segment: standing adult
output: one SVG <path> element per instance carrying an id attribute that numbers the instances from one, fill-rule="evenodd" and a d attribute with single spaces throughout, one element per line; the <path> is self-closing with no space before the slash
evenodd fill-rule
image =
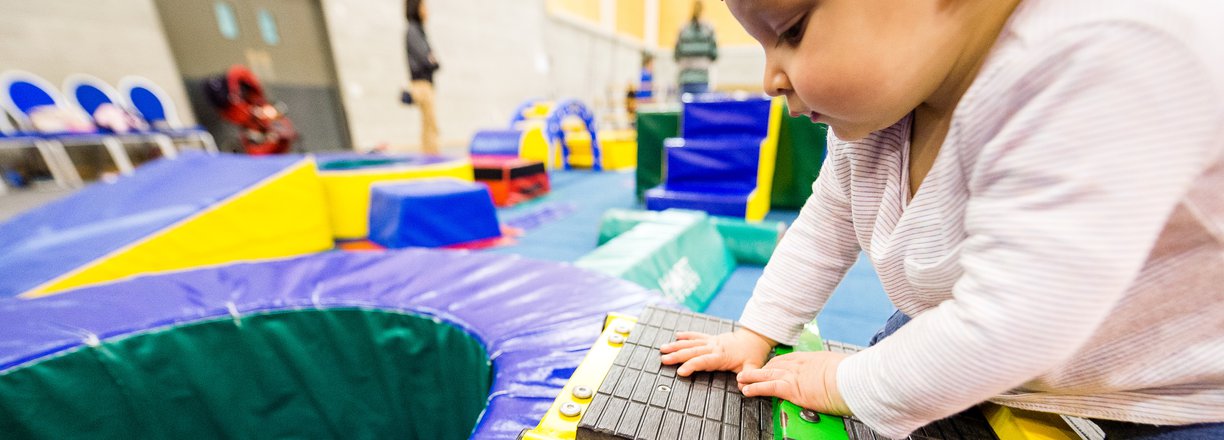
<path id="1" fill-rule="evenodd" d="M 711 65 L 718 57 L 717 45 L 713 28 L 708 24 L 700 20 L 702 12 L 702 0 L 694 1 L 691 20 L 682 29 L 678 37 L 674 52 L 674 56 L 680 71 L 678 81 L 681 93 L 706 93 L 709 89 L 709 73 Z"/>
<path id="2" fill-rule="evenodd" d="M 407 35 L 406 40 L 407 56 L 411 80 L 411 86 L 403 98 L 406 103 L 416 103 L 419 107 L 422 119 L 422 149 L 425 154 L 436 156 L 439 152 L 439 133 L 436 115 L 435 99 L 433 76 L 439 65 L 428 42 L 424 27 L 427 16 L 426 6 L 423 0 L 406 0 Z"/>

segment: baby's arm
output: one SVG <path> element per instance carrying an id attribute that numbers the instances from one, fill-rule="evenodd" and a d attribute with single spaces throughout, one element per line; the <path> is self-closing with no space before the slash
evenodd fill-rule
<path id="1" fill-rule="evenodd" d="M 781 343 L 794 344 L 802 330 L 802 326 L 811 321 L 825 304 L 834 290 L 857 259 L 860 247 L 852 221 L 849 191 L 850 169 L 846 159 L 846 144 L 830 135 L 828 156 L 813 187 L 813 193 L 773 254 L 754 290 L 740 319 L 744 326 Z"/>
<path id="2" fill-rule="evenodd" d="M 813 192 L 796 221 L 787 232 L 766 267 L 741 320 L 745 328 L 735 332 L 719 335 L 686 334 L 678 335 L 679 340 L 662 346 L 663 364 L 682 364 L 678 371 L 683 376 L 695 371 L 727 370 L 738 371 L 759 368 L 773 346 L 779 342 L 794 343 L 803 325 L 814 317 L 846 272 L 856 261 L 859 249 L 851 222 L 848 189 L 840 183 L 848 179 L 848 169 L 841 164 L 841 147 L 830 137 L 830 152 L 813 187 Z"/>
<path id="3" fill-rule="evenodd" d="M 1008 114 L 996 125 L 988 117 L 1003 114 L 983 107 L 965 113 L 963 136 L 997 127 L 972 165 L 965 219 L 967 238 L 960 249 L 963 274 L 952 289 L 954 298 L 921 315 L 880 344 L 848 358 L 837 369 L 838 388 L 855 415 L 882 434 L 895 438 L 1029 381 L 1069 360 L 1099 327 L 1139 273 L 1171 211 L 1218 151 L 1221 110 L 1213 80 L 1189 51 L 1166 34 L 1124 25 L 1100 25 L 1066 32 L 1053 40 L 1028 43 L 1050 49 L 981 75 L 989 81 L 1014 81 L 1008 93 L 991 97 L 991 105 L 1007 107 Z"/>

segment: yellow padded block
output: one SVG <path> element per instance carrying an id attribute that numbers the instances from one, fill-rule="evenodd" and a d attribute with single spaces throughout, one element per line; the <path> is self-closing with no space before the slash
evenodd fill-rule
<path id="1" fill-rule="evenodd" d="M 600 157 L 602 170 L 618 170 L 636 167 L 637 149 L 636 132 L 631 130 L 600 131 Z"/>
<path id="2" fill-rule="evenodd" d="M 320 176 L 327 203 L 327 210 L 334 236 L 339 239 L 359 239 L 368 236 L 368 221 L 371 187 L 375 183 L 390 181 L 442 177 L 450 177 L 473 182 L 474 176 L 471 161 L 465 158 L 430 165 L 403 167 L 390 166 L 320 172 Z"/>
<path id="3" fill-rule="evenodd" d="M 298 164 L 266 179 L 242 192 L 234 195 L 209 208 L 22 294 L 23 298 L 42 297 L 82 286 L 116 280 L 146 273 L 181 270 L 240 261 L 279 258 L 319 252 L 334 247 L 321 186 L 313 160 L 304 160 Z"/>
<path id="4" fill-rule="evenodd" d="M 1081 437 L 1057 414 L 1045 413 L 1001 406 L 992 404 L 982 406 L 983 412 L 992 428 L 1001 440 L 1077 440 Z"/>
<path id="5" fill-rule="evenodd" d="M 592 152 L 590 136 L 583 132 L 578 134 L 572 133 L 567 133 L 566 144 L 569 148 L 568 155 L 568 162 L 570 166 L 578 168 L 593 168 L 594 160 Z"/>
<path id="6" fill-rule="evenodd" d="M 520 140 L 519 153 L 519 157 L 527 160 L 538 161 L 544 163 L 546 167 L 551 169 L 560 163 L 559 159 L 554 159 L 552 148 L 544 133 L 542 124 L 530 124 L 525 127 Z M 555 151 L 555 157 L 560 157 L 560 151 Z"/>

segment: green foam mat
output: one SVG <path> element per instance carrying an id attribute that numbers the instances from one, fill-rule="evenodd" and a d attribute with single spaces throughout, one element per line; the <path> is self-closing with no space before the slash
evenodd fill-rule
<path id="1" fill-rule="evenodd" d="M 385 311 L 358 309 L 276 311 L 258 315 L 174 325 L 87 346 L 0 374 L 0 431 L 6 439 L 51 438 L 395 438 L 467 439 L 487 401 L 491 380 L 490 360 L 479 342 L 458 328 L 429 318 Z"/>
<path id="2" fill-rule="evenodd" d="M 806 116 L 795 117 L 783 116 L 779 132 L 779 140 L 771 194 L 771 206 L 775 208 L 792 209 L 800 209 L 812 193 L 812 185 L 819 174 L 826 152 L 828 125 L 812 123 Z"/>
<path id="3" fill-rule="evenodd" d="M 663 143 L 665 139 L 679 136 L 680 124 L 680 113 L 677 108 L 673 110 L 639 110 L 636 117 L 637 141 L 636 191 L 637 200 L 641 201 L 645 191 L 662 183 L 663 155 Z"/>

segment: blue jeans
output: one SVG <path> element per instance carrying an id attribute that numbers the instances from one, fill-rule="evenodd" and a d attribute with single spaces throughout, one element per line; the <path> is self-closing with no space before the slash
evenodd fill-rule
<path id="1" fill-rule="evenodd" d="M 869 346 L 872 346 L 895 332 L 911 320 L 911 318 L 899 310 L 894 312 L 888 319 L 884 325 L 869 341 Z"/>
<path id="2" fill-rule="evenodd" d="M 708 83 L 686 83 L 680 85 L 680 90 L 681 94 L 691 93 L 692 94 L 700 94 L 709 92 L 709 87 Z"/>
<path id="3" fill-rule="evenodd" d="M 1107 440 L 1201 440 L 1224 439 L 1224 422 L 1187 425 L 1167 425 L 1161 426 L 1140 424 L 1128 422 L 1098 419 L 1089 419 L 1104 431 Z M 869 345 L 873 345 L 894 333 L 912 319 L 900 311 L 896 311 L 879 331 L 870 340 Z"/>

